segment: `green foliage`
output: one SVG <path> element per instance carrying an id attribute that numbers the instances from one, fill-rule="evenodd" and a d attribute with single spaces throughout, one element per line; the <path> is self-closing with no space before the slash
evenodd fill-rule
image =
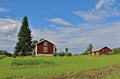
<path id="1" fill-rule="evenodd" d="M 91 53 L 93 48 L 93 45 L 90 43 L 87 48 L 86 53 Z"/>
<path id="2" fill-rule="evenodd" d="M 120 48 L 114 48 L 110 54 L 120 54 Z"/>
<path id="3" fill-rule="evenodd" d="M 68 54 L 67 52 L 67 56 L 72 56 L 72 53 L 69 52 Z"/>
<path id="4" fill-rule="evenodd" d="M 80 55 L 88 55 L 89 53 L 85 51 L 86 52 L 84 52 Z"/>
<path id="5" fill-rule="evenodd" d="M 57 53 L 57 48 L 55 46 L 55 53 Z"/>
<path id="6" fill-rule="evenodd" d="M 13 54 L 9 53 L 5 50 L 0 50 L 0 55 L 5 55 L 11 57 L 12 55 Z"/>
<path id="7" fill-rule="evenodd" d="M 55 53 L 52 55 L 56 57 L 57 55 L 57 53 Z"/>
<path id="8" fill-rule="evenodd" d="M 38 41 L 40 42 L 44 41 L 44 38 L 42 38 Z"/>
<path id="9" fill-rule="evenodd" d="M 31 53 L 32 50 L 31 45 L 32 41 L 30 40 L 32 40 L 31 33 L 28 23 L 27 16 L 24 16 L 22 24 L 20 30 L 18 34 L 18 42 L 16 43 L 15 50 L 16 55 L 18 55 L 18 52 L 23 52 L 23 55 L 28 55 L 30 51 Z"/>
<path id="10" fill-rule="evenodd" d="M 15 54 L 17 53 L 13 53 L 13 58 L 16 58 L 17 55 Z"/>
<path id="11" fill-rule="evenodd" d="M 72 53 L 68 52 L 70 53 L 59 52 L 61 53 L 55 53 L 52 55 L 56 57 L 57 56 L 63 57 L 64 56 L 72 56 Z"/>
<path id="12" fill-rule="evenodd" d="M 68 53 L 68 48 L 65 48 L 65 52 Z"/>
<path id="13" fill-rule="evenodd" d="M 33 49 L 38 42 L 37 40 L 33 40 L 31 44 L 31 45 Z"/>
<path id="14" fill-rule="evenodd" d="M 57 54 L 62 57 L 66 55 L 64 52 L 62 52 L 60 53 Z"/>
<path id="15" fill-rule="evenodd" d="M 74 54 L 74 56 L 78 56 L 80 54 L 75 53 L 77 54 Z"/>

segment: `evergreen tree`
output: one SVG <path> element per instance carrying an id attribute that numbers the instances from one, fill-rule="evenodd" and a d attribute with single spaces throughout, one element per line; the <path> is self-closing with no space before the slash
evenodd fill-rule
<path id="1" fill-rule="evenodd" d="M 55 53 L 57 53 L 57 48 L 55 46 Z"/>
<path id="2" fill-rule="evenodd" d="M 68 53 L 68 48 L 65 48 L 65 52 Z"/>
<path id="3" fill-rule="evenodd" d="M 87 48 L 87 51 L 90 55 L 92 53 L 93 45 L 90 43 Z"/>
<path id="4" fill-rule="evenodd" d="M 18 34 L 18 42 L 16 44 L 15 51 L 15 55 L 18 55 L 18 52 L 22 52 L 23 55 L 29 55 L 29 54 L 32 50 L 31 45 L 32 41 L 30 40 L 32 40 L 31 33 L 28 22 L 27 17 L 28 16 L 24 16 L 22 24 L 20 30 Z"/>

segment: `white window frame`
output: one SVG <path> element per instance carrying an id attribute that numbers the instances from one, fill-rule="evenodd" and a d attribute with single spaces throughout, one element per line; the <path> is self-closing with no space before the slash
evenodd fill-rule
<path id="1" fill-rule="evenodd" d="M 43 47 L 43 52 L 48 52 L 48 47 Z"/>

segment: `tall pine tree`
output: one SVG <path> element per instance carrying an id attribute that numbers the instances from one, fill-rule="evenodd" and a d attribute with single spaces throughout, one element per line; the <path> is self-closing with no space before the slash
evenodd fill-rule
<path id="1" fill-rule="evenodd" d="M 31 42 L 32 38 L 31 35 L 31 31 L 29 27 L 27 16 L 24 16 L 22 24 L 20 30 L 18 34 L 18 42 L 16 44 L 15 51 L 15 55 L 18 55 L 20 51 L 21 52 L 22 52 L 23 55 L 29 55 L 32 50 L 31 46 L 32 40 Z"/>
<path id="2" fill-rule="evenodd" d="M 90 43 L 87 48 L 87 51 L 90 55 L 92 53 L 93 45 Z"/>

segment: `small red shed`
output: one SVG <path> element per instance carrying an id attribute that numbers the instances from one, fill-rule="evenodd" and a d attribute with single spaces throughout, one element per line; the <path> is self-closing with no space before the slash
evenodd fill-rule
<path id="1" fill-rule="evenodd" d="M 36 44 L 35 49 L 35 54 L 38 55 L 40 54 L 45 55 L 50 55 L 55 53 L 55 45 L 51 42 L 47 40 L 42 40 L 40 43 Z"/>

